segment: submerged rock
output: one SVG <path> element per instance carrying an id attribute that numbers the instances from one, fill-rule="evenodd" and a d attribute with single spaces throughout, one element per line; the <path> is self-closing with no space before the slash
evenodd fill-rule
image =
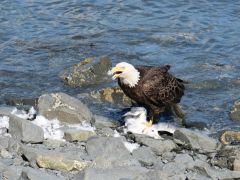
<path id="1" fill-rule="evenodd" d="M 82 122 L 93 123 L 94 119 L 93 115 L 87 106 L 83 104 L 80 100 L 70 96 L 64 93 L 53 93 L 51 94 L 45 94 L 39 97 L 38 106 L 39 113 L 49 119 L 53 119 L 56 118 L 60 121 L 62 122 L 73 123 L 80 123 Z"/>
<path id="2" fill-rule="evenodd" d="M 106 57 L 101 57 L 103 58 L 87 58 L 77 64 L 74 65 L 68 69 L 63 72 L 60 76 L 63 80 L 65 84 L 76 87 L 76 86 L 83 87 L 81 86 L 94 85 L 98 84 L 109 81 L 112 79 L 107 75 L 108 70 L 111 68 L 112 64 L 110 59 Z"/>
<path id="3" fill-rule="evenodd" d="M 14 138 L 23 142 L 38 143 L 43 141 L 44 137 L 44 133 L 41 127 L 38 126 L 32 123 L 31 122 L 13 115 L 10 116 L 9 125 L 9 132 L 12 136 Z"/>
<path id="4" fill-rule="evenodd" d="M 230 114 L 230 118 L 233 120 L 240 121 L 240 100 L 239 100 L 235 102 L 234 103 L 234 104 L 232 108 L 231 109 Z"/>
<path id="5" fill-rule="evenodd" d="M 216 151 L 217 146 L 217 142 L 216 140 L 205 135 L 199 132 L 192 131 L 188 129 L 182 128 L 178 128 L 174 133 L 174 138 L 177 143 L 187 146 L 192 149 L 195 150 L 201 150 L 207 152 L 211 152 Z"/>

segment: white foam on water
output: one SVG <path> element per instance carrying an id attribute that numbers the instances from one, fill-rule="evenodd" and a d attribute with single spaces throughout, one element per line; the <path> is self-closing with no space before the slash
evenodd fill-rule
<path id="1" fill-rule="evenodd" d="M 9 117 L 7 116 L 4 116 L 0 117 L 0 135 L 7 135 L 8 133 L 7 134 L 7 130 L 9 127 Z"/>
<path id="2" fill-rule="evenodd" d="M 49 120 L 43 116 L 39 115 L 37 115 L 35 120 L 31 121 L 34 124 L 41 127 L 43 129 L 44 135 L 44 139 L 52 139 L 61 140 L 63 139 L 64 133 L 60 128 L 63 127 L 57 119 Z"/>
<path id="3" fill-rule="evenodd" d="M 79 130 L 92 131 L 93 133 L 96 129 L 96 128 L 92 126 L 88 123 L 84 122 L 77 124 L 71 124 L 67 125 L 67 127 L 72 128 Z"/>
<path id="4" fill-rule="evenodd" d="M 63 127 L 67 128 L 71 128 L 73 129 L 90 131 L 94 132 L 95 131 L 95 127 L 94 127 L 89 124 L 85 122 L 80 123 L 76 124 L 61 124 L 61 122 L 57 119 L 52 119 L 50 120 L 45 117 L 41 115 L 37 115 L 35 119 L 32 121 L 31 122 L 36 125 L 41 127 L 43 129 L 44 133 L 44 139 L 49 139 L 64 140 L 63 137 L 64 137 L 64 133 L 62 129 Z M 33 117 L 34 114 L 37 114 L 36 110 L 32 107 L 31 107 L 28 112 L 19 110 L 16 107 L 12 112 L 12 114 L 20 118 L 24 119 L 28 119 L 32 117 Z"/>
<path id="5" fill-rule="evenodd" d="M 121 136 L 118 131 L 114 130 L 114 134 L 113 137 L 120 137 Z"/>
<path id="6" fill-rule="evenodd" d="M 156 139 L 162 139 L 160 135 L 157 133 L 160 131 L 165 131 L 173 134 L 176 129 L 176 127 L 167 123 L 161 123 L 155 124 L 150 127 L 146 126 L 147 118 L 147 112 L 145 108 L 141 107 L 133 107 L 130 111 L 125 114 L 124 113 L 125 127 L 126 127 L 124 131 L 125 132 L 129 132 L 137 134 L 141 134 L 146 135 L 152 137 Z"/>
<path id="7" fill-rule="evenodd" d="M 140 147 L 141 146 L 137 143 L 131 143 L 126 141 L 124 142 L 123 142 L 125 146 L 129 151 L 130 152 L 132 153 L 133 151 L 134 150 Z"/>

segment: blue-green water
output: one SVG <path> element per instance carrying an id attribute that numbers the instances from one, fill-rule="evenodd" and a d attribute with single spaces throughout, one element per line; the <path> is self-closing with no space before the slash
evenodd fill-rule
<path id="1" fill-rule="evenodd" d="M 73 95 L 85 90 L 65 87 L 59 77 L 59 73 L 65 68 L 86 57 L 107 55 L 115 62 L 126 61 L 136 64 L 168 64 L 172 66 L 171 72 L 181 78 L 191 82 L 181 103 L 189 121 L 203 121 L 209 124 L 212 132 L 224 128 L 238 128 L 240 124 L 229 120 L 228 114 L 233 101 L 239 98 L 240 77 L 239 73 L 240 51 L 240 1 L 224 0 L 219 1 L 205 0 L 196 1 L 190 0 L 143 0 L 121 1 L 100 0 L 96 1 L 60 0 L 11 0 L 1 0 L 0 6 L 0 102 L 4 104 L 4 99 L 25 97 L 23 98 L 36 97 L 47 92 L 63 91 Z"/>

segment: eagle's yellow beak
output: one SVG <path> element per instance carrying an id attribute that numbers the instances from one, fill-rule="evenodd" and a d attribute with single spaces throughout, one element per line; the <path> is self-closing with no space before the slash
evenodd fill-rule
<path id="1" fill-rule="evenodd" d="M 119 77 L 123 71 L 123 68 L 119 67 L 120 66 L 116 66 L 112 68 L 111 72 L 113 76 L 112 78 L 115 79 Z"/>

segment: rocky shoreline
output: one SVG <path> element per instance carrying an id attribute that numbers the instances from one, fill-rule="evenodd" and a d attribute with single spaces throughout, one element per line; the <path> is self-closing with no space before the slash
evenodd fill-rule
<path id="1" fill-rule="evenodd" d="M 32 119 L 26 116 L 22 111 L 18 110 L 14 107 L 0 107 L 1 122 L 8 121 L 10 124 L 1 126 L 0 149 L 0 171 L 2 179 L 17 180 L 38 180 L 42 179 L 57 180 L 75 180 L 79 179 L 88 180 L 107 180 L 132 179 L 136 180 L 177 179 L 240 179 L 240 155 L 239 146 L 223 145 L 217 140 L 210 137 L 202 131 L 183 128 L 178 128 L 173 135 L 162 135 L 163 139 L 154 139 L 145 135 L 134 134 L 130 133 L 124 133 L 119 123 L 106 117 L 94 115 L 80 100 L 63 93 L 56 93 L 52 94 L 45 94 L 39 97 L 37 105 L 37 118 L 44 117 L 53 123 L 44 129 Z M 62 134 L 54 134 L 51 130 L 55 128 L 54 119 L 59 121 L 59 127 L 55 127 L 61 130 Z"/>

